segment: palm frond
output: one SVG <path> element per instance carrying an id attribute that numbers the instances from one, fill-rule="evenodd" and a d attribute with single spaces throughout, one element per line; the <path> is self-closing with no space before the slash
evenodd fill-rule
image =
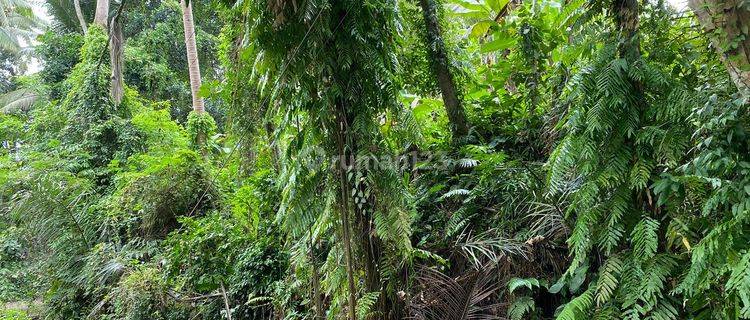
<path id="1" fill-rule="evenodd" d="M 19 43 L 17 38 L 12 29 L 4 26 L 0 26 L 0 49 L 7 50 L 11 52 L 16 52 L 20 49 L 21 45 Z"/>
<path id="2" fill-rule="evenodd" d="M 524 244 L 512 239 L 501 236 L 494 230 L 490 230 L 478 235 L 473 235 L 469 232 L 465 232 L 461 234 L 455 244 L 455 246 L 460 254 L 470 262 L 478 270 L 484 267 L 488 263 L 496 264 L 503 258 L 510 256 L 517 256 L 526 257 L 526 253 Z"/>
<path id="3" fill-rule="evenodd" d="M 498 304 L 488 301 L 490 297 L 500 291 L 500 287 L 492 272 L 493 268 L 485 267 L 480 270 L 470 272 L 455 279 L 433 268 L 423 268 L 417 278 L 421 290 L 411 302 L 410 314 L 413 319 L 422 320 L 489 320 L 502 318 L 497 315 Z"/>
<path id="4" fill-rule="evenodd" d="M 80 25 L 75 12 L 73 1 L 69 0 L 45 0 L 48 11 L 53 18 L 52 24 L 54 29 L 68 31 L 80 31 L 81 29 Z M 80 2 L 83 15 L 87 21 L 91 21 L 95 8 L 95 1 L 87 0 L 81 0 Z"/>
<path id="5" fill-rule="evenodd" d="M 12 114 L 30 111 L 40 97 L 38 93 L 28 89 L 23 88 L 0 95 L 0 112 L 7 114 Z"/>

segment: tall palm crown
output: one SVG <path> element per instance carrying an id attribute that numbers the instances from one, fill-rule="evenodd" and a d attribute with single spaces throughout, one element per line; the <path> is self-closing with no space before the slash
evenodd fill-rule
<path id="1" fill-rule="evenodd" d="M 34 13 L 32 9 L 32 5 L 26 0 L 0 0 L 0 49 L 8 50 L 16 52 L 22 49 L 25 44 L 30 44 L 38 29 L 42 27 L 43 23 Z"/>
<path id="2" fill-rule="evenodd" d="M 69 0 L 44 0 L 48 12 L 53 19 L 52 24 L 53 29 L 60 31 L 74 32 L 78 32 L 82 31 L 81 22 L 77 15 L 76 2 Z M 84 21 L 89 23 L 93 20 L 97 4 L 95 0 L 79 0 L 78 3 L 80 6 L 82 17 Z"/>

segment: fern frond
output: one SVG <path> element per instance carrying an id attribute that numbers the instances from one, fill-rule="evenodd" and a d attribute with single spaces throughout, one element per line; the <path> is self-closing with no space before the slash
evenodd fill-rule
<path id="1" fill-rule="evenodd" d="M 620 274 L 623 272 L 623 264 L 619 257 L 615 255 L 608 258 L 600 270 L 596 290 L 596 303 L 599 308 L 610 301 L 618 287 Z"/>
<path id="2" fill-rule="evenodd" d="M 587 290 L 580 295 L 570 300 L 564 307 L 556 319 L 559 320 L 580 320 L 589 319 L 589 314 L 594 304 L 594 290 L 595 284 L 590 286 Z"/>
<path id="3" fill-rule="evenodd" d="M 640 261 L 644 261 L 651 258 L 656 254 L 658 246 L 658 237 L 659 221 L 649 217 L 644 217 L 635 227 L 631 235 L 633 248 L 634 248 L 635 258 Z"/>
<path id="4" fill-rule="evenodd" d="M 528 314 L 534 311 L 536 307 L 535 302 L 532 298 L 527 296 L 516 298 L 508 309 L 508 317 L 512 320 L 522 320 Z"/>

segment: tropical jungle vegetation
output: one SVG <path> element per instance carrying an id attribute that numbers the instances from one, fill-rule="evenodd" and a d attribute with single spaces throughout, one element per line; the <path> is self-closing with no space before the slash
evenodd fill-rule
<path id="1" fill-rule="evenodd" d="M 750 0 L 690 0 L 686 3 L 637 0 L 0 0 L 0 320 L 115 319 L 136 320 L 251 319 L 440 320 L 529 319 L 750 319 Z"/>

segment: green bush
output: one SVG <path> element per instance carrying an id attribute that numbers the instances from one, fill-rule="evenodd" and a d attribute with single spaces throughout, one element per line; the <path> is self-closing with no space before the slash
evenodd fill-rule
<path id="1" fill-rule="evenodd" d="M 178 218 L 182 216 L 196 216 L 206 212 L 218 204 L 219 197 L 209 178 L 207 170 L 201 156 L 191 150 L 177 149 L 171 154 L 160 156 L 142 155 L 134 156 L 127 162 L 128 170 L 120 173 L 114 177 L 115 183 L 115 190 L 106 202 L 110 218 L 114 221 L 137 221 L 136 225 L 129 225 L 127 229 L 130 236 L 143 236 L 147 238 L 161 239 L 178 226 Z"/>
<path id="2" fill-rule="evenodd" d="M 0 310 L 0 320 L 31 320 L 32 318 L 25 312 L 17 310 Z"/>
<path id="3" fill-rule="evenodd" d="M 168 265 L 166 271 L 173 281 L 184 284 L 188 290 L 200 293 L 207 293 L 217 289 L 223 284 L 227 285 L 236 259 L 243 248 L 250 243 L 251 237 L 234 223 L 227 223 L 232 221 L 220 213 L 216 212 L 200 218 L 186 217 L 179 219 L 182 226 L 180 231 L 169 236 L 165 243 L 167 249 Z"/>
<path id="4" fill-rule="evenodd" d="M 202 150 L 206 149 L 210 138 L 216 133 L 217 129 L 216 123 L 213 117 L 209 113 L 205 112 L 199 114 L 193 111 L 191 111 L 188 116 L 187 129 L 189 138 L 192 146 L 197 149 Z"/>
<path id="5" fill-rule="evenodd" d="M 38 54 L 43 62 L 44 67 L 40 73 L 43 82 L 48 86 L 50 99 L 55 100 L 64 98 L 69 87 L 64 84 L 65 80 L 73 68 L 80 60 L 80 50 L 84 43 L 84 37 L 78 33 L 59 33 L 52 31 L 48 31 L 39 37 L 40 45 L 35 48 L 36 53 Z"/>
<path id="6" fill-rule="evenodd" d="M 25 133 L 24 123 L 23 119 L 16 116 L 10 115 L 0 114 L 0 141 L 7 141 L 13 143 L 17 141 L 22 139 Z"/>
<path id="7" fill-rule="evenodd" d="M 228 280 L 231 285 L 228 289 L 231 299 L 238 305 L 233 315 L 240 319 L 254 319 L 259 318 L 268 313 L 269 306 L 262 307 L 268 302 L 277 301 L 276 293 L 277 282 L 282 281 L 289 267 L 289 255 L 281 249 L 280 243 L 272 236 L 264 236 L 257 239 L 237 256 L 230 276 Z M 243 303 L 243 301 L 259 301 L 255 303 Z"/>
<path id="8" fill-rule="evenodd" d="M 173 297 L 169 295 L 169 288 L 164 281 L 161 270 L 151 266 L 141 266 L 122 277 L 117 286 L 111 293 L 114 311 L 111 315 L 113 319 L 126 320 L 155 320 L 184 319 L 189 318 L 189 305 L 177 303 Z"/>

